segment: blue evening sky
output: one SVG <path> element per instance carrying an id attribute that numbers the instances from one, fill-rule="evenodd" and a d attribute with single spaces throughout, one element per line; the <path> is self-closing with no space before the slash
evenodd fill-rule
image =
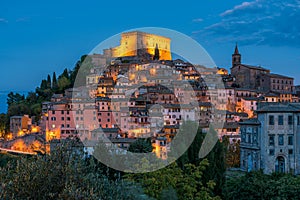
<path id="1" fill-rule="evenodd" d="M 231 64 L 231 56 L 236 42 L 238 42 L 243 62 L 249 64 L 260 65 L 272 70 L 273 72 L 295 77 L 296 83 L 300 85 L 300 69 L 299 65 L 300 57 L 300 0 L 256 0 L 247 2 L 239 0 L 171 1 L 154 0 L 148 1 L 103 1 L 97 0 L 75 1 L 55 0 L 49 1 L 11 0 L 0 2 L 0 90 L 33 90 L 39 85 L 42 78 L 46 78 L 47 74 L 55 71 L 60 74 L 64 68 L 72 68 L 81 55 L 86 54 L 102 41 L 115 34 L 131 29 L 142 27 L 162 27 L 176 30 L 190 36 L 198 41 L 208 52 L 219 67 L 229 68 Z"/>

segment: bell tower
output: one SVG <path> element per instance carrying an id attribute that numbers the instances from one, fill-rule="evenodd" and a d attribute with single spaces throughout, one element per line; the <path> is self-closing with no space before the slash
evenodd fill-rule
<path id="1" fill-rule="evenodd" d="M 232 67 L 236 66 L 237 65 L 241 64 L 241 54 L 240 54 L 238 49 L 238 45 L 236 43 L 234 54 L 232 54 Z"/>

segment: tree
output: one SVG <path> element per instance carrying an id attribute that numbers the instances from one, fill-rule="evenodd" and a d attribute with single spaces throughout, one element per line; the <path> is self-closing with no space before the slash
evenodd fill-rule
<path id="1" fill-rule="evenodd" d="M 47 89 L 47 81 L 46 80 L 42 80 L 40 87 L 41 90 L 43 90 Z"/>
<path id="2" fill-rule="evenodd" d="M 36 93 L 34 92 L 29 92 L 26 98 L 26 103 L 30 104 L 30 105 L 34 104 L 38 102 L 38 97 Z"/>
<path id="3" fill-rule="evenodd" d="M 212 194 L 212 190 L 215 185 L 213 181 L 209 181 L 204 184 L 202 180 L 204 171 L 208 165 L 208 161 L 205 159 L 200 162 L 198 166 L 191 164 L 185 165 L 186 170 L 182 170 L 176 163 L 173 163 L 167 167 L 153 172 L 137 174 L 130 174 L 126 175 L 126 179 L 139 183 L 143 186 L 145 193 L 154 198 L 159 199 L 165 199 L 167 195 L 173 196 L 172 199 L 176 199 L 176 198 L 185 200 L 196 199 L 219 199 L 219 197 L 215 197 Z M 142 162 L 147 162 L 140 164 L 146 167 L 152 164 L 145 160 Z M 169 191 L 173 193 L 167 194 L 166 191 Z"/>
<path id="4" fill-rule="evenodd" d="M 47 80 L 47 89 L 50 89 L 52 86 L 51 82 L 51 78 L 49 74 L 48 73 Z"/>
<path id="5" fill-rule="evenodd" d="M 153 57 L 153 60 L 159 60 L 160 59 L 159 48 L 158 50 L 158 46 L 156 43 L 155 52 L 155 53 Z"/>
<path id="6" fill-rule="evenodd" d="M 225 176 L 226 168 L 225 157 L 226 149 L 223 143 L 218 140 L 213 148 L 205 158 L 209 161 L 209 167 L 205 169 L 205 172 L 203 176 L 203 183 L 213 180 L 217 184 L 214 188 L 215 194 L 220 195 L 222 194 L 222 189 L 224 185 L 225 181 Z M 203 141 L 207 134 L 202 133 L 202 129 L 196 130 L 192 129 L 198 126 L 192 124 L 195 122 L 185 122 L 181 127 L 184 134 L 187 135 L 184 139 L 192 140 L 193 141 L 184 154 L 176 161 L 180 167 L 184 170 L 187 164 L 192 164 L 197 166 L 203 159 L 199 159 L 199 152 L 202 146 Z M 217 134 L 213 128 L 210 128 L 209 134 Z M 194 132 L 197 131 L 195 137 L 193 138 L 187 138 Z M 180 141 L 183 143 L 188 143 L 185 141 Z"/>
<path id="7" fill-rule="evenodd" d="M 267 175 L 260 171 L 256 171 L 254 172 L 246 173 L 246 175 L 238 177 L 230 178 L 227 181 L 223 193 L 225 199 L 239 199 L 243 200 L 254 199 L 260 199 L 264 200 L 275 199 L 299 199 L 300 185 L 300 177 L 294 176 L 290 174 L 275 174 Z"/>
<path id="8" fill-rule="evenodd" d="M 22 95 L 18 93 L 14 94 L 15 93 L 11 92 L 8 94 L 7 102 L 8 106 L 9 106 L 15 103 L 15 104 L 20 103 L 25 100 L 25 99 L 24 95 Z"/>
<path id="9" fill-rule="evenodd" d="M 149 137 L 148 139 L 138 138 L 137 140 L 130 145 L 128 150 L 131 152 L 136 153 L 148 153 L 153 151 L 152 142 L 151 144 L 151 140 Z"/>
<path id="10" fill-rule="evenodd" d="M 86 79 L 87 75 L 89 75 L 91 70 L 94 66 L 93 62 L 92 64 L 92 58 L 89 56 L 85 55 L 81 57 L 81 60 L 76 63 L 76 65 L 74 69 L 71 73 L 70 78 L 72 86 L 78 87 L 87 85 L 86 84 Z"/>
<path id="11" fill-rule="evenodd" d="M 32 157 L 21 157 L 13 163 L 9 163 L 4 167 L 0 167 L 0 180 L 1 184 L 0 191 L 0 198 L 3 199 L 74 199 L 148 199 L 139 186 L 131 182 L 123 180 L 117 180 L 113 181 L 104 176 L 101 171 L 97 170 L 95 161 L 88 159 L 84 160 L 80 145 L 78 146 L 72 142 L 68 141 L 67 143 L 62 143 L 55 151 L 51 152 L 51 155 L 47 155 Z"/>
<path id="12" fill-rule="evenodd" d="M 56 92 L 58 88 L 57 77 L 56 79 L 56 74 L 54 71 L 52 79 L 52 89 L 55 93 Z"/>
<path id="13" fill-rule="evenodd" d="M 8 111 L 7 113 L 8 117 L 14 116 L 18 116 L 26 114 L 30 114 L 30 108 L 27 104 L 23 103 L 15 103 L 9 106 Z"/>
<path id="14" fill-rule="evenodd" d="M 58 80 L 58 88 L 60 93 L 63 93 L 65 89 L 69 88 L 71 83 L 69 79 L 67 77 L 63 76 L 61 76 Z"/>
<path id="15" fill-rule="evenodd" d="M 0 138 L 4 138 L 6 134 L 8 128 L 7 125 L 7 115 L 3 113 L 1 113 L 0 116 Z"/>
<path id="16" fill-rule="evenodd" d="M 234 167 L 236 168 L 240 167 L 240 141 L 235 141 L 232 143 L 229 142 L 229 138 L 227 137 L 223 137 L 223 142 L 225 146 L 226 148 L 227 146 L 226 157 L 226 166 L 230 168 Z"/>
<path id="17" fill-rule="evenodd" d="M 65 68 L 61 76 L 59 77 L 64 77 L 68 79 L 69 79 L 69 73 L 67 68 Z"/>

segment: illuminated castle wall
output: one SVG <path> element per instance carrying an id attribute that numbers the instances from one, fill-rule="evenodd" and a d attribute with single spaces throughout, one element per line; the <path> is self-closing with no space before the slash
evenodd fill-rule
<path id="1" fill-rule="evenodd" d="M 160 55 L 160 60 L 170 60 L 172 59 L 171 55 L 170 46 L 171 39 L 169 38 L 153 34 L 146 33 L 137 31 L 132 32 L 122 33 L 121 39 L 120 46 L 116 47 L 110 49 L 112 57 L 137 56 L 137 50 L 140 49 L 145 49 L 149 54 L 154 55 L 155 50 L 156 46 L 158 47 Z"/>

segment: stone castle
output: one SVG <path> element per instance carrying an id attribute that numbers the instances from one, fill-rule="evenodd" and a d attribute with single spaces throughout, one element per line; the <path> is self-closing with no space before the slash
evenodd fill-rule
<path id="1" fill-rule="evenodd" d="M 134 31 L 132 32 L 122 33 L 121 37 L 120 46 L 119 46 L 104 50 L 104 54 L 114 58 L 118 57 L 137 56 L 139 50 L 144 50 L 151 55 L 154 56 L 156 47 L 159 51 L 159 59 L 162 60 L 172 60 L 171 52 L 170 48 L 171 44 L 171 39 L 169 38 L 153 34 L 146 33 L 138 31 Z"/>

